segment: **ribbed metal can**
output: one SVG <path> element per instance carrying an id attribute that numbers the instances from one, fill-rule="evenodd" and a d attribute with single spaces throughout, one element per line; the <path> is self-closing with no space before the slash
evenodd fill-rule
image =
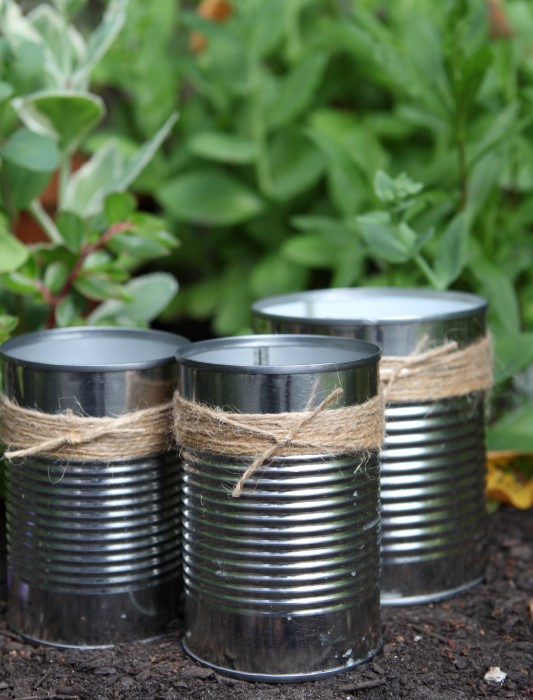
<path id="1" fill-rule="evenodd" d="M 232 489 L 254 456 L 236 458 L 224 454 L 188 449 L 183 451 L 184 467 L 182 498 L 185 607 L 185 648 L 192 657 L 222 673 L 248 680 L 271 682 L 308 680 L 347 669 L 373 656 L 381 644 L 379 586 L 379 452 L 273 457 L 247 480 L 240 497 L 232 497 Z M 310 411 L 338 385 L 343 389 L 343 406 L 362 404 L 377 394 L 379 348 L 372 344 L 340 339 L 290 336 L 244 337 L 197 342 L 179 351 L 180 391 L 185 399 L 238 414 L 263 414 Z"/>
<path id="2" fill-rule="evenodd" d="M 429 602 L 451 596 L 479 582 L 484 573 L 486 540 L 485 465 L 485 399 L 483 391 L 463 396 L 407 403 L 389 402 L 386 408 L 386 435 L 381 457 L 381 505 L 382 519 L 381 542 L 381 601 L 383 605 L 399 605 Z M 260 333 L 313 333 L 361 339 L 379 343 L 384 356 L 404 357 L 416 352 L 423 338 L 431 348 L 453 340 L 463 349 L 486 335 L 486 300 L 478 295 L 402 288 L 354 288 L 310 291 L 262 299 L 253 305 L 254 327 Z"/>
<path id="3" fill-rule="evenodd" d="M 180 500 L 181 477 L 176 450 L 129 459 L 77 460 L 32 456 L 5 461 L 6 485 L 8 591 L 7 610 L 8 622 L 13 630 L 32 641 L 67 647 L 102 647 L 161 635 L 179 610 L 181 591 Z M 53 415 L 69 411 L 78 416 L 117 417 L 171 401 L 177 378 L 176 349 L 189 341 L 178 335 L 153 330 L 84 327 L 31 333 L 11 339 L 0 348 L 3 368 L 3 391 L 7 398 L 21 406 Z"/>

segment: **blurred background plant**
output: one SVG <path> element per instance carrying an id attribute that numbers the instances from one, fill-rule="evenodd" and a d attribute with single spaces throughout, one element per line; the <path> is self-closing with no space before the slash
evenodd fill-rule
<path id="1" fill-rule="evenodd" d="M 48 327 L 88 324 L 148 325 L 174 297 L 178 286 L 173 275 L 166 273 L 137 274 L 148 261 L 168 254 L 178 244 L 175 236 L 166 230 L 164 220 L 138 208 L 138 201 L 129 190 L 171 131 L 177 117 L 169 110 L 144 143 L 125 154 L 116 140 L 106 137 L 89 158 L 83 144 L 105 118 L 107 108 L 102 97 L 91 90 L 92 73 L 121 30 L 126 18 L 127 0 L 112 0 L 94 26 L 78 29 L 72 19 L 86 4 L 81 0 L 55 0 L 54 4 L 38 3 L 26 14 L 14 0 L 0 0 L 0 305 L 0 340 L 11 334 Z"/>
<path id="2" fill-rule="evenodd" d="M 128 315 L 115 314 L 116 307 L 134 309 L 132 290 L 114 273 L 178 277 L 181 292 L 157 307 L 157 324 L 194 338 L 250 331 L 250 302 L 268 295 L 329 286 L 394 285 L 466 290 L 483 294 L 490 301 L 490 326 L 496 342 L 496 379 L 489 439 L 491 450 L 517 449 L 533 453 L 533 200 L 533 88 L 533 7 L 528 0 L 446 0 L 429 4 L 424 0 L 268 0 L 169 0 L 121 2 L 84 3 L 77 0 L 56 0 L 56 11 L 64 17 L 83 6 L 77 18 L 82 36 L 106 36 L 106 29 L 92 30 L 95 7 L 106 6 L 107 37 L 95 60 L 80 58 L 78 37 L 66 53 L 72 66 L 89 60 L 93 101 L 87 113 L 96 115 L 96 105 L 108 104 L 107 117 L 84 130 L 81 144 L 101 182 L 114 170 L 113 158 L 129 164 L 147 141 L 149 156 L 132 172 L 125 187 L 134 192 L 143 216 L 161 215 L 172 235 L 155 241 L 166 250 L 179 238 L 183 247 L 165 257 L 135 256 L 136 245 L 154 238 L 130 230 L 113 241 L 136 240 L 127 251 L 131 266 L 122 271 L 126 250 L 98 249 L 94 276 L 86 263 L 75 304 L 63 300 L 54 311 L 59 323 L 102 319 L 100 311 L 79 311 L 85 276 L 105 279 L 109 295 L 125 292 L 129 299 L 103 301 L 104 315 L 128 322 Z M 80 183 L 59 206 L 67 217 L 99 222 L 91 242 L 101 241 L 109 227 L 132 218 L 121 211 L 105 221 L 107 188 L 97 210 L 70 210 L 85 185 Z M 35 74 L 18 83 L 11 67 L 3 82 L 17 87 L 3 101 L 28 130 L 36 127 L 24 114 L 35 112 Z M 0 282 L 13 293 L 20 274 L 35 281 L 35 262 L 14 262 L 16 271 L 5 271 Z M 38 253 L 46 261 L 39 278 L 45 284 L 46 268 L 65 270 L 63 257 Z M 167 118 L 179 109 L 175 140 L 156 150 L 171 128 Z M 64 154 L 66 143 L 60 133 L 39 134 Z M 44 86 L 71 90 L 71 81 L 89 71 L 71 68 L 67 83 Z M 45 6 L 39 3 L 27 21 L 40 27 Z M 49 237 L 63 255 L 77 255 L 53 233 Z M 31 301 L 47 308 L 46 298 L 32 284 Z M 10 66 L 32 66 L 20 58 Z M 63 240 L 61 218 L 54 225 Z M 96 41 L 84 38 L 85 52 Z M 44 111 L 49 120 L 60 108 Z M 39 220 L 39 209 L 25 203 Z"/>

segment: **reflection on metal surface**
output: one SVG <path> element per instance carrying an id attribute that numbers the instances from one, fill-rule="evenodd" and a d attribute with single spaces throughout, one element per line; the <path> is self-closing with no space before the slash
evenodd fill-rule
<path id="1" fill-rule="evenodd" d="M 486 534 L 485 530 L 483 396 L 475 396 L 422 405 L 391 405 L 386 409 L 387 434 L 381 458 L 382 504 L 382 580 L 383 600 L 385 604 L 416 602 L 445 597 L 480 581 L 484 567 Z"/>
<path id="2" fill-rule="evenodd" d="M 27 460 L 7 465 L 7 528 L 9 559 L 9 624 L 21 634 L 34 640 L 69 646 L 105 646 L 130 639 L 149 638 L 162 633 L 171 617 L 176 614 L 180 571 L 179 524 L 179 496 L 180 476 L 175 454 L 165 457 L 106 465 L 85 463 L 58 465 L 42 460 Z"/>
<path id="3" fill-rule="evenodd" d="M 183 515 L 183 551 L 186 627 L 185 648 L 192 657 L 226 674 L 254 681 L 286 681 L 307 680 L 347 669 L 373 656 L 381 644 L 379 588 L 379 466 L 376 452 L 365 454 L 275 457 L 250 477 L 240 498 L 230 493 L 250 460 L 187 450 L 184 456 L 182 501 Z M 329 363 L 313 373 L 313 352 L 297 370 L 259 364 L 237 372 L 215 362 L 208 366 L 200 351 L 195 364 L 195 343 L 184 354 L 190 362 L 181 366 L 180 383 L 184 397 L 202 401 L 215 398 L 218 405 L 238 411 L 252 406 L 264 413 L 304 410 L 313 386 L 319 395 L 339 384 L 346 390 L 343 399 L 351 403 L 364 402 L 377 391 L 377 347 L 358 343 L 350 347 L 366 353 L 366 362 L 353 353 L 353 366 L 333 366 L 342 354 L 339 348 L 350 349 L 344 340 L 288 338 L 275 337 L 252 343 L 283 343 L 287 361 L 298 356 L 299 345 L 318 348 L 321 356 L 329 345 Z M 233 344 L 253 341 L 234 339 Z"/>
<path id="4" fill-rule="evenodd" d="M 162 634 L 179 607 L 181 584 L 180 511 L 180 470 L 176 451 L 128 460 L 111 458 L 105 462 L 78 461 L 35 457 L 7 462 L 8 622 L 15 631 L 32 640 L 61 646 L 98 647 L 139 639 L 147 639 Z M 174 391 L 177 368 L 173 358 L 176 348 L 186 342 L 182 337 L 157 332 L 128 329 L 93 329 L 85 328 L 38 333 L 13 339 L 2 346 L 4 389 L 8 397 L 27 407 L 55 413 L 69 409 L 81 415 L 111 417 L 169 401 Z M 71 354 L 71 364 L 63 364 Z"/>
<path id="5" fill-rule="evenodd" d="M 409 404 L 391 403 L 386 409 L 386 437 L 381 456 L 382 550 L 382 604 L 391 605 L 426 602 L 443 598 L 469 587 L 480 581 L 484 571 L 486 534 L 484 414 L 484 395 L 471 394 L 463 397 Z M 477 295 L 410 289 L 355 288 L 322 290 L 292 294 L 260 300 L 253 307 L 255 329 L 262 333 L 313 333 L 361 339 L 381 344 L 383 355 L 402 356 L 415 352 L 423 338 L 430 348 L 455 340 L 462 349 L 485 335 L 486 300 Z"/>

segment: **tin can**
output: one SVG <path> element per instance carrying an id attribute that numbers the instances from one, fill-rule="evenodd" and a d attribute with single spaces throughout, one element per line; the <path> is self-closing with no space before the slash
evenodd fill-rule
<path id="1" fill-rule="evenodd" d="M 185 451 L 182 499 L 185 608 L 185 650 L 194 658 L 224 674 L 249 680 L 272 682 L 308 680 L 347 669 L 373 656 L 380 646 L 379 559 L 379 466 L 377 449 L 370 453 L 275 456 L 247 481 L 240 497 L 232 497 L 232 488 L 254 456 L 240 458 L 203 451 Z M 379 348 L 372 344 L 341 339 L 294 336 L 247 336 L 194 343 L 178 352 L 181 394 L 185 399 L 235 413 L 269 414 L 311 411 L 337 386 L 343 388 L 343 406 L 358 405 L 377 395 Z"/>
<path id="2" fill-rule="evenodd" d="M 463 396 L 411 403 L 390 402 L 386 408 L 386 435 L 381 457 L 382 563 L 381 600 L 384 605 L 424 603 L 448 597 L 472 586 L 482 579 L 485 563 L 486 533 L 484 409 L 483 391 Z M 486 334 L 486 299 L 472 294 L 398 288 L 355 288 L 308 291 L 259 300 L 252 306 L 256 331 L 267 333 L 313 333 L 356 338 L 378 343 L 382 348 L 383 356 L 403 357 L 416 352 L 423 338 L 431 348 L 453 340 L 463 349 Z"/>
<path id="3" fill-rule="evenodd" d="M 39 455 L 6 461 L 6 487 L 8 591 L 7 614 L 10 627 L 29 640 L 65 647 L 100 647 L 159 636 L 177 613 L 181 589 L 180 505 L 180 473 L 176 450 L 131 459 L 94 461 L 53 459 Z M 175 350 L 188 341 L 172 333 L 126 328 L 85 327 L 37 332 L 10 339 L 0 349 L 3 366 L 3 389 L 7 398 L 21 406 L 54 415 L 68 411 L 80 416 L 116 417 L 171 401 L 177 377 Z"/>

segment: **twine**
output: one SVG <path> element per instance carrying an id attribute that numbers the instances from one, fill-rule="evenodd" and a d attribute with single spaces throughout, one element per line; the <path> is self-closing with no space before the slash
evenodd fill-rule
<path id="1" fill-rule="evenodd" d="M 383 357 L 380 364 L 380 375 L 387 402 L 405 402 L 430 401 L 461 396 L 490 389 L 492 385 L 492 345 L 490 336 L 486 336 L 465 348 L 459 349 L 457 342 L 453 341 L 425 352 L 423 348 L 427 343 L 427 339 L 423 339 L 420 345 L 412 355 L 400 357 Z"/>
<path id="2" fill-rule="evenodd" d="M 269 414 L 245 414 L 228 412 L 184 399 L 176 392 L 174 399 L 174 433 L 176 441 L 184 450 L 193 450 L 237 457 L 249 457 L 256 455 L 237 483 L 232 492 L 232 497 L 239 497 L 247 480 L 266 462 L 275 456 L 319 455 L 349 453 L 362 451 L 379 450 L 382 444 L 384 431 L 384 402 L 381 394 L 359 405 L 325 410 L 342 396 L 344 390 L 337 388 L 312 411 Z"/>
<path id="3" fill-rule="evenodd" d="M 116 460 L 140 458 L 166 451 L 172 446 L 172 402 L 132 412 L 118 417 L 93 417 L 76 415 L 70 410 L 54 415 L 37 410 L 20 407 L 4 395 L 0 395 L 0 440 L 8 449 L 3 455 L 10 460 L 32 456 L 87 461 L 111 462 Z"/>

